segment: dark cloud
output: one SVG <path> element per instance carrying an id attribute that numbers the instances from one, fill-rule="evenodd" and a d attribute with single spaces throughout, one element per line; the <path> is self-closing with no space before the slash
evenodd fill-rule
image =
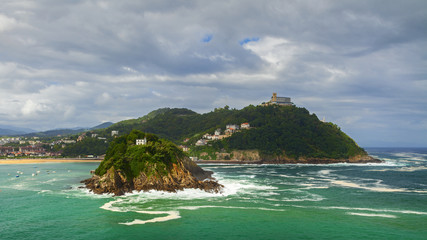
<path id="1" fill-rule="evenodd" d="M 3 1 L 0 11 L 0 101 L 1 124 L 12 124 L 40 129 L 95 125 L 102 121 L 114 121 L 141 116 L 159 107 L 187 107 L 203 113 L 225 105 L 238 108 L 267 101 L 273 91 L 292 97 L 294 102 L 339 125 L 362 145 L 408 145 L 427 146 L 427 114 L 425 110 L 427 86 L 427 33 L 424 29 L 427 24 L 427 4 L 423 1 L 213 1 L 108 1 L 86 0 L 61 2 L 50 0 L 36 1 Z M 397 139 L 406 132 L 406 140 Z"/>

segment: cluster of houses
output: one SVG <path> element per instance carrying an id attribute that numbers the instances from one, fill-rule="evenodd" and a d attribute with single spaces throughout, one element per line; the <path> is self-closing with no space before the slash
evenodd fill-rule
<path id="1" fill-rule="evenodd" d="M 22 140 L 21 139 L 20 137 L 10 137 L 6 138 L 1 138 L 0 141 L 0 145 L 2 145 L 10 143 L 18 143 Z"/>
<path id="2" fill-rule="evenodd" d="M 4 146 L 0 147 L 0 156 L 14 157 L 23 156 L 35 156 L 39 157 L 46 156 L 59 156 L 60 154 L 61 153 L 53 152 L 47 152 L 40 144 L 38 145 L 34 145 L 22 146 L 18 147 Z"/>
<path id="3" fill-rule="evenodd" d="M 44 145 L 48 145 L 52 148 L 56 145 L 62 145 L 62 148 L 64 148 L 66 144 L 71 144 L 76 143 L 76 140 L 70 139 L 62 139 L 58 140 L 48 143 L 40 141 L 38 137 L 33 137 L 29 139 L 27 138 L 16 137 L 14 138 L 5 138 L 1 139 L 0 144 L 0 156 L 5 157 L 33 156 L 41 157 L 44 156 L 59 156 L 61 152 L 57 152 L 45 151 L 47 150 L 41 146 Z M 15 146 L 3 146 L 11 143 Z"/>
<path id="4" fill-rule="evenodd" d="M 212 134 L 207 133 L 203 135 L 201 139 L 200 139 L 194 144 L 197 146 L 202 146 L 207 145 L 209 141 L 215 140 L 219 140 L 232 136 L 232 134 L 241 130 L 242 129 L 249 129 L 251 124 L 247 123 L 241 123 L 240 125 L 234 124 L 230 124 L 226 125 L 224 132 L 219 128 L 215 130 L 216 131 Z"/>

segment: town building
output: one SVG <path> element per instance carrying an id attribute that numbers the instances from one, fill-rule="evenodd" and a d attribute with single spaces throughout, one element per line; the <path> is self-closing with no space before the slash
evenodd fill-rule
<path id="1" fill-rule="evenodd" d="M 119 131 L 115 130 L 112 130 L 111 132 L 111 136 L 114 136 L 119 134 Z"/>
<path id="2" fill-rule="evenodd" d="M 14 148 L 12 147 L 0 147 L 0 156 L 5 156 L 14 152 Z"/>
<path id="3" fill-rule="evenodd" d="M 41 155 L 45 153 L 45 151 L 43 147 L 39 146 L 35 146 L 29 145 L 31 146 L 25 146 L 19 147 L 19 152 L 24 155 Z"/>
<path id="4" fill-rule="evenodd" d="M 240 127 L 242 129 L 249 129 L 250 128 L 250 124 L 248 123 L 242 123 Z"/>
<path id="5" fill-rule="evenodd" d="M 81 134 L 77 139 L 77 142 L 81 141 L 86 137 L 86 133 Z"/>

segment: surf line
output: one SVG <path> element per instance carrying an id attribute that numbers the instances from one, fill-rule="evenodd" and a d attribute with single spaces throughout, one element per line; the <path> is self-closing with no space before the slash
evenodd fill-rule
<path id="1" fill-rule="evenodd" d="M 126 225 L 131 226 L 129 225 L 143 224 L 148 223 L 163 222 L 167 221 L 181 218 L 181 217 L 178 211 L 136 211 L 122 210 L 124 209 L 118 207 L 114 207 L 113 205 L 124 201 L 121 199 L 117 199 L 119 200 L 111 201 L 106 203 L 102 206 L 99 208 L 106 210 L 114 212 L 134 212 L 144 214 L 156 215 L 167 214 L 167 216 L 158 217 L 147 220 L 144 220 L 136 219 L 130 222 L 120 223 L 118 224 Z"/>
<path id="2" fill-rule="evenodd" d="M 362 189 L 378 192 L 406 192 L 423 193 L 427 193 L 427 191 L 423 190 L 411 190 L 403 188 L 397 188 L 377 187 L 373 187 L 363 186 L 356 183 L 340 180 L 329 180 L 331 183 L 337 185 L 345 187 L 357 188 Z"/>

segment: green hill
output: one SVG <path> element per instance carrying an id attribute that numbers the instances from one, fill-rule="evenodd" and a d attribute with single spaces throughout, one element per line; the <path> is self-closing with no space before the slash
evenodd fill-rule
<path id="1" fill-rule="evenodd" d="M 105 135 L 114 130 L 118 130 L 120 135 L 129 133 L 134 129 L 149 133 L 153 133 L 179 144 L 183 144 L 191 148 L 190 155 L 212 160 L 217 159 L 220 153 L 231 153 L 224 158 L 233 158 L 233 151 L 244 151 L 257 150 L 262 158 L 281 158 L 300 159 L 305 158 L 328 159 L 346 159 L 358 156 L 367 156 L 366 152 L 361 148 L 335 124 L 321 122 L 315 114 L 310 114 L 306 109 L 293 106 L 255 106 L 251 105 L 240 110 L 226 108 L 220 108 L 208 113 L 202 114 L 186 109 L 173 109 L 165 108 L 154 111 L 141 118 L 119 122 L 99 132 Z M 248 122 L 252 128 L 239 131 L 226 138 L 219 140 L 209 141 L 207 145 L 198 147 L 193 145 L 206 133 L 213 134 L 218 127 L 224 131 L 227 124 L 239 124 Z"/>

